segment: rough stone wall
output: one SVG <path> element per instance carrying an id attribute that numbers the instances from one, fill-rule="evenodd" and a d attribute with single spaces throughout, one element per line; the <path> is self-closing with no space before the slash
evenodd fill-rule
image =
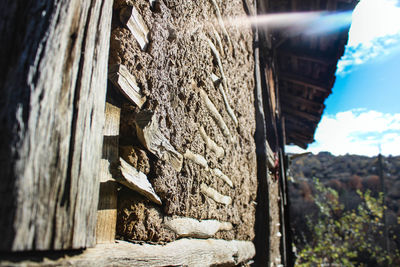
<path id="1" fill-rule="evenodd" d="M 215 235 L 216 238 L 250 240 L 254 239 L 255 201 L 257 188 L 256 159 L 254 138 L 255 124 L 254 97 L 254 87 L 253 36 L 250 28 L 239 28 L 234 25 L 225 25 L 229 40 L 217 20 L 217 11 L 211 0 L 188 1 L 168 0 L 156 2 L 152 8 L 149 1 L 115 0 L 109 65 L 123 64 L 136 79 L 147 100 L 141 109 L 131 104 L 123 103 L 121 117 L 120 155 L 129 163 L 146 174 L 156 193 L 162 200 L 162 206 L 156 205 L 129 189 L 123 188 L 119 191 L 117 233 L 117 237 L 129 240 L 160 242 L 172 241 L 178 236 L 165 227 L 165 218 L 173 216 L 188 217 L 200 220 L 212 219 L 233 224 L 232 230 L 220 231 Z M 169 162 L 158 158 L 142 145 L 137 138 L 135 119 L 140 110 L 149 110 L 153 111 L 161 133 L 180 154 L 184 155 L 187 149 L 205 158 L 209 168 L 204 167 L 185 157 L 180 172 L 173 168 Z M 134 36 L 119 20 L 120 10 L 126 6 L 133 6 L 138 10 L 149 30 L 149 43 L 146 49 L 141 50 Z M 231 106 L 238 121 L 237 125 L 228 113 L 218 86 L 213 83 L 211 75 L 223 77 L 215 56 L 210 47 L 207 38 L 214 44 L 220 55 L 226 83 L 225 91 L 229 105 Z M 223 18 L 246 16 L 242 0 L 226 1 L 216 0 Z M 231 137 L 226 137 L 207 108 L 201 96 L 200 90 L 205 91 L 228 127 Z M 218 203 L 201 192 L 202 183 L 231 198 L 233 203 L 227 205 Z M 206 146 L 198 127 L 203 127 L 206 133 L 216 144 L 224 149 L 224 155 L 220 157 Z M 233 188 L 214 174 L 214 167 L 220 170 L 233 181 Z M 213 26 L 221 40 L 219 44 Z"/>

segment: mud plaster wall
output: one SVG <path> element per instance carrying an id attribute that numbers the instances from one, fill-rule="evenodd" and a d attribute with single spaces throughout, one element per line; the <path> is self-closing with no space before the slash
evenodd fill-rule
<path id="1" fill-rule="evenodd" d="M 109 65 L 124 64 L 136 79 L 147 100 L 142 108 L 154 111 L 162 133 L 177 151 L 184 154 L 187 149 L 204 156 L 211 168 L 218 168 L 233 181 L 233 189 L 199 165 L 184 158 L 182 170 L 178 172 L 167 162 L 158 159 L 143 147 L 137 140 L 135 126 L 135 117 L 139 109 L 132 104 L 123 103 L 121 118 L 120 153 L 122 157 L 139 170 L 146 174 L 155 191 L 163 202 L 162 206 L 157 206 L 134 192 L 124 187 L 119 191 L 118 202 L 117 239 L 159 242 L 173 241 L 177 236 L 162 225 L 166 216 L 180 216 L 201 219 L 214 219 L 232 223 L 234 230 L 218 232 L 215 237 L 227 239 L 252 240 L 254 236 L 255 202 L 257 188 L 256 159 L 254 138 L 255 124 L 254 97 L 254 72 L 252 32 L 249 28 L 241 28 L 225 25 L 232 45 L 227 40 L 217 22 L 215 10 L 210 0 L 183 1 L 177 0 L 161 0 L 153 9 L 148 1 L 115 0 L 114 9 Z M 222 77 L 205 37 L 210 38 L 217 47 L 217 42 L 209 24 L 213 24 L 222 39 L 223 51 L 220 51 L 223 66 L 228 86 L 226 93 L 239 123 L 237 128 L 226 110 L 220 93 L 210 78 L 211 73 Z M 126 5 L 135 6 L 143 18 L 149 29 L 149 44 L 146 50 L 142 51 L 130 31 L 119 22 L 119 10 Z M 224 137 L 220 129 L 209 113 L 200 97 L 199 88 L 203 89 L 217 108 L 232 135 L 231 141 Z M 246 16 L 242 0 L 226 1 L 216 0 L 223 17 Z M 232 198 L 232 205 L 219 204 L 200 192 L 201 182 Z M 225 155 L 218 159 L 215 153 L 206 148 L 205 144 L 199 133 L 199 126 L 203 126 L 207 134 L 220 146 L 224 148 Z"/>

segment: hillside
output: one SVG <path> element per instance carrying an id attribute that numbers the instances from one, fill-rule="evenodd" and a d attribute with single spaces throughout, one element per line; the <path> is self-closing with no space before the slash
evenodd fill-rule
<path id="1" fill-rule="evenodd" d="M 290 167 L 290 176 L 293 178 L 289 184 L 289 193 L 291 205 L 291 225 L 293 229 L 297 247 L 300 247 L 309 241 L 313 233 L 308 230 L 306 226 L 308 218 L 315 221 L 318 211 L 313 199 L 315 191 L 313 180 L 315 177 L 323 184 L 336 190 L 339 194 L 339 200 L 344 206 L 346 210 L 354 209 L 360 204 L 361 200 L 357 192 L 359 190 L 363 192 L 370 190 L 372 196 L 378 196 L 381 189 L 379 174 L 380 169 L 377 157 L 370 157 L 354 155 L 335 156 L 327 152 L 322 152 L 316 155 L 309 155 L 292 160 Z M 400 214 L 400 156 L 390 157 L 382 157 L 386 195 L 385 200 L 388 208 L 387 213 L 387 222 L 389 226 L 389 235 L 393 235 L 400 232 L 398 221 Z M 393 239 L 392 246 L 399 248 L 400 243 Z"/>
<path id="2" fill-rule="evenodd" d="M 379 172 L 379 166 L 377 157 L 370 157 L 355 155 L 334 156 L 328 152 L 321 152 L 316 155 L 311 154 L 304 157 L 298 158 L 292 161 L 290 167 L 291 176 L 298 182 L 311 180 L 316 178 L 337 190 L 351 190 L 358 189 L 362 190 L 369 189 L 374 192 L 380 191 Z M 398 207 L 400 197 L 400 156 L 392 157 L 383 157 L 383 170 L 388 199 L 392 202 L 396 202 Z"/>

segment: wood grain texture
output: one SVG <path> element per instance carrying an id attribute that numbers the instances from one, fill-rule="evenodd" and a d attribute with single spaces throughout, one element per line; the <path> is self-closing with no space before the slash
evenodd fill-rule
<path id="1" fill-rule="evenodd" d="M 140 245 L 122 241 L 118 241 L 114 244 L 99 244 L 94 248 L 90 248 L 84 251 L 83 254 L 74 256 L 67 256 L 58 260 L 49 260 L 55 257 L 42 257 L 41 260 L 33 261 L 28 258 L 24 261 L 15 262 L 11 255 L 6 259 L 0 260 L 0 265 L 13 266 L 78 266 L 94 266 L 98 267 L 109 266 L 133 266 L 137 267 L 162 266 L 189 266 L 193 267 L 216 266 L 234 266 L 247 261 L 254 257 L 255 251 L 253 243 L 249 241 L 239 241 L 235 240 L 229 241 L 213 239 L 200 240 L 196 239 L 182 239 L 164 245 L 150 245 L 148 244 Z"/>
<path id="2" fill-rule="evenodd" d="M 117 189 L 118 185 L 116 181 L 114 180 L 110 171 L 110 166 L 117 163 L 119 159 L 119 134 L 121 109 L 119 103 L 111 103 L 116 102 L 111 99 L 111 92 L 108 92 L 108 97 L 105 107 L 105 120 L 103 146 L 102 158 L 100 164 L 100 171 L 99 175 L 100 179 L 100 186 L 98 210 L 97 214 L 96 237 L 96 243 L 107 243 L 114 242 L 116 233 L 117 211 Z M 108 88 L 109 91 L 114 89 Z"/>
<path id="3" fill-rule="evenodd" d="M 145 174 L 137 170 L 132 166 L 120 157 L 120 165 L 119 169 L 121 173 L 118 177 L 117 181 L 129 188 L 142 195 L 149 199 L 151 201 L 159 205 L 162 204 L 161 200 L 154 190 L 152 186 L 148 180 Z"/>
<path id="4" fill-rule="evenodd" d="M 182 167 L 183 160 L 183 156 L 172 146 L 167 138 L 163 135 L 159 129 L 159 125 L 153 112 L 148 110 L 144 110 L 137 114 L 136 119 L 136 126 L 138 138 L 143 145 L 152 153 L 160 159 L 164 160 L 170 163 L 176 171 L 180 171 Z"/>
<path id="5" fill-rule="evenodd" d="M 119 64 L 119 65 L 110 66 L 109 71 L 109 77 L 112 82 L 131 102 L 136 104 L 140 109 L 146 100 L 146 97 L 142 95 L 140 88 L 138 86 L 135 78 L 124 65 Z"/>
<path id="6" fill-rule="evenodd" d="M 120 19 L 121 23 L 125 25 L 130 31 L 134 37 L 137 41 L 142 50 L 146 49 L 149 42 L 148 38 L 149 30 L 141 15 L 140 15 L 138 10 L 133 6 L 123 8 L 120 12 Z"/>
<path id="7" fill-rule="evenodd" d="M 1 64 L 0 85 L 2 96 L 0 103 L 0 165 L 2 180 L 0 184 L 0 227 L 2 234 L 1 250 L 13 251 L 80 248 L 94 245 L 99 184 L 98 177 L 99 162 L 101 157 L 102 131 L 104 120 L 104 111 L 112 4 L 112 0 L 98 1 L 86 1 L 74 0 L 68 1 L 50 0 L 25 2 L 8 0 L 0 2 L 0 30 L 1 34 L 0 51 Z"/>

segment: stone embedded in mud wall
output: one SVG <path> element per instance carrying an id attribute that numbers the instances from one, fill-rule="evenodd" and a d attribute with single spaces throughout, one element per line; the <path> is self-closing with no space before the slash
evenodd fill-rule
<path id="1" fill-rule="evenodd" d="M 206 40 L 213 54 L 218 66 L 218 68 L 220 72 L 222 79 L 222 83 L 223 83 L 225 88 L 227 88 L 228 87 L 226 83 L 227 83 L 226 80 L 227 80 L 225 74 L 222 63 L 221 58 L 219 54 L 217 49 L 213 43 L 209 38 L 206 38 Z"/>
<path id="2" fill-rule="evenodd" d="M 136 122 L 137 134 L 140 141 L 149 151 L 159 158 L 168 162 L 173 166 L 176 171 L 180 171 L 182 167 L 183 157 L 180 153 L 175 150 L 174 148 L 159 130 L 159 127 L 153 112 L 151 111 L 146 110 L 139 112 L 136 116 Z"/>
<path id="3" fill-rule="evenodd" d="M 122 9 L 121 8 L 120 15 L 120 21 L 128 28 L 139 44 L 142 50 L 145 50 L 149 42 L 148 38 L 149 30 L 143 19 L 136 8 L 133 6 L 129 6 Z"/>
<path id="4" fill-rule="evenodd" d="M 214 26 L 211 24 L 210 26 L 216 42 L 217 42 L 218 46 L 219 49 L 222 56 L 224 56 L 224 52 L 225 54 L 223 47 L 221 38 Z"/>
<path id="5" fill-rule="evenodd" d="M 135 104 L 140 108 L 142 107 L 146 100 L 146 97 L 141 94 L 141 91 L 137 84 L 135 77 L 132 75 L 124 65 L 119 64 L 115 65 L 109 67 L 109 72 L 108 76 L 111 81 L 130 101 Z"/>
<path id="6" fill-rule="evenodd" d="M 207 134 L 203 126 L 200 126 L 199 129 L 200 134 L 208 149 L 215 152 L 216 156 L 219 158 L 223 157 L 224 153 L 224 149 L 216 144 Z"/>
<path id="7" fill-rule="evenodd" d="M 216 87 L 217 87 L 221 94 L 222 95 L 226 110 L 227 110 L 227 112 L 235 124 L 235 126 L 238 126 L 238 121 L 235 114 L 228 101 L 228 98 L 226 94 L 222 84 L 221 83 L 221 79 L 220 79 L 214 74 L 212 74 L 211 77 Z"/>
<path id="8" fill-rule="evenodd" d="M 225 196 L 221 194 L 213 188 L 209 187 L 203 183 L 203 184 L 200 185 L 200 189 L 201 193 L 214 200 L 215 202 L 220 203 L 225 205 L 229 205 L 233 202 L 232 201 L 231 197 L 227 196 Z"/>
<path id="9" fill-rule="evenodd" d="M 222 18 L 221 12 L 219 7 L 215 0 L 211 0 L 211 2 L 215 10 L 215 14 L 216 14 L 219 25 L 223 33 L 225 39 L 228 44 L 229 51 L 233 50 L 232 49 L 232 44 L 228 33 L 225 27 L 224 22 Z"/>
<path id="10" fill-rule="evenodd" d="M 164 223 L 166 226 L 168 228 L 174 232 L 180 237 L 184 237 L 207 238 L 212 237 L 219 231 L 227 231 L 232 230 L 233 226 L 230 222 L 220 222 L 216 220 L 204 220 L 200 221 L 192 218 L 184 218 L 166 218 Z"/>
<path id="11" fill-rule="evenodd" d="M 184 155 L 184 158 L 188 159 L 201 166 L 207 169 L 209 168 L 206 159 L 202 156 L 198 154 L 193 153 L 193 152 L 188 149 L 187 149 Z"/>
<path id="12" fill-rule="evenodd" d="M 220 169 L 216 168 L 214 168 L 213 170 L 212 168 L 212 173 L 216 176 L 221 179 L 226 183 L 232 188 L 233 188 L 233 183 L 229 177 L 223 173 Z"/>
<path id="13" fill-rule="evenodd" d="M 200 93 L 200 95 L 203 101 L 210 113 L 210 114 L 213 118 L 221 130 L 224 136 L 230 139 L 232 138 L 229 129 L 226 124 L 221 115 L 215 106 L 209 98 L 207 94 L 203 89 L 199 89 Z"/>
<path id="14" fill-rule="evenodd" d="M 144 196 L 153 202 L 160 205 L 162 204 L 161 200 L 154 191 L 153 187 L 149 182 L 145 174 L 137 170 L 124 160 L 120 157 L 120 165 L 119 169 L 122 175 L 117 175 L 117 181 L 131 189 L 135 191 Z"/>

